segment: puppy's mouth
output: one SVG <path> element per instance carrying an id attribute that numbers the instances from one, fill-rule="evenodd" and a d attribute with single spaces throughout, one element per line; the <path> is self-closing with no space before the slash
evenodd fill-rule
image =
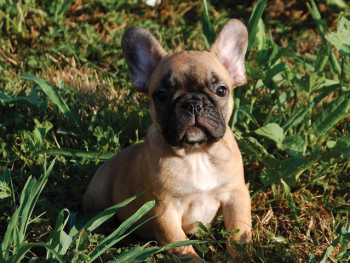
<path id="1" fill-rule="evenodd" d="M 183 143 L 185 143 L 191 145 L 200 145 L 204 143 L 208 138 L 205 131 L 202 129 L 198 127 L 194 126 L 195 127 L 190 127 L 185 133 L 181 140 L 179 140 Z"/>

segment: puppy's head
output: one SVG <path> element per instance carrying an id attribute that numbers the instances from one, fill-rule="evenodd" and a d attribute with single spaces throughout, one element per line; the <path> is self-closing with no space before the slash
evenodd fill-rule
<path id="1" fill-rule="evenodd" d="M 226 24 L 209 51 L 185 51 L 173 54 L 169 54 L 162 48 L 157 40 L 147 31 L 138 27 L 133 27 L 127 30 L 122 39 L 122 49 L 131 71 L 131 75 L 134 88 L 138 91 L 148 94 L 151 101 L 150 106 L 152 119 L 158 129 L 162 133 L 165 140 L 172 146 L 180 146 L 185 143 L 190 145 L 201 144 L 207 141 L 215 142 L 221 139 L 224 135 L 233 108 L 232 89 L 246 82 L 244 60 L 248 42 L 248 34 L 245 26 L 238 20 L 233 19 Z"/>

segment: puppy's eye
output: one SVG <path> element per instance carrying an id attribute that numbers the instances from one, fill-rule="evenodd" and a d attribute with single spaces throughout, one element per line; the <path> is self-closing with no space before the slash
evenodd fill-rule
<path id="1" fill-rule="evenodd" d="M 221 86 L 219 87 L 218 87 L 215 93 L 217 96 L 223 97 L 225 96 L 227 92 L 227 88 L 225 86 Z"/>
<path id="2" fill-rule="evenodd" d="M 169 96 L 167 92 L 163 91 L 158 91 L 155 96 L 156 97 L 158 101 L 162 102 L 166 102 L 169 98 Z"/>

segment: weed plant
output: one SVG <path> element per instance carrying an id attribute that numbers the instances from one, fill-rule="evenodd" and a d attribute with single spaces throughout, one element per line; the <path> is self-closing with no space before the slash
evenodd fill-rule
<path id="1" fill-rule="evenodd" d="M 53 1 L 27 0 L 23 2 L 0 0 L 0 262 L 185 262 L 190 259 L 174 259 L 161 252 L 179 245 L 193 244 L 203 259 L 209 262 L 226 262 L 231 259 L 225 248 L 226 238 L 233 233 L 225 232 L 221 216 L 212 227 L 197 222 L 198 232 L 188 240 L 160 247 L 154 242 L 143 243 L 132 235 L 137 220 L 155 206 L 155 201 L 144 204 L 135 215 L 119 225 L 112 219 L 115 212 L 142 193 L 89 218 L 83 217 L 82 196 L 98 166 L 126 147 L 142 140 L 150 123 L 147 98 L 133 90 L 127 66 L 122 54 L 120 44 L 121 36 L 129 26 L 140 26 L 152 32 L 169 53 L 190 49 L 204 50 L 210 46 L 222 26 L 231 18 L 241 19 L 248 27 L 249 41 L 246 63 L 248 83 L 234 91 L 234 111 L 229 125 L 234 132 L 243 156 L 246 180 L 252 196 L 253 242 L 246 244 L 230 243 L 236 253 L 235 261 L 248 262 L 348 262 L 350 258 L 349 189 L 350 137 L 349 133 L 350 99 L 350 14 L 349 1 L 280 1 L 276 0 L 240 1 L 162 1 L 157 7 L 150 7 L 137 0 L 108 1 L 58 0 Z"/>

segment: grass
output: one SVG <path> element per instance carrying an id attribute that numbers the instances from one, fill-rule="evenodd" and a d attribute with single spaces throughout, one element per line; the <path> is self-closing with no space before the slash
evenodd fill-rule
<path id="1" fill-rule="evenodd" d="M 150 30 L 169 52 L 192 49 L 205 50 L 228 19 L 237 18 L 246 23 L 249 31 L 249 51 L 246 57 L 248 83 L 234 91 L 235 107 L 230 124 L 235 134 L 244 158 L 245 174 L 252 198 L 253 242 L 247 245 L 231 244 L 238 253 L 236 259 L 245 262 L 348 262 L 350 256 L 349 189 L 350 138 L 349 133 L 350 98 L 349 83 L 350 68 L 349 57 L 349 1 L 292 1 L 285 3 L 277 0 L 252 2 L 246 1 L 211 1 L 204 10 L 202 1 L 163 1 L 155 8 L 147 6 L 139 1 L 34 1 L 17 2 L 6 0 L 0 2 L 0 235 L 1 248 L 0 262 L 109 262 L 180 262 L 159 252 L 184 243 L 161 247 L 140 241 L 131 234 L 132 223 L 154 206 L 154 202 L 146 204 L 130 219 L 118 227 L 112 218 L 116 210 L 127 202 L 118 205 L 92 219 L 83 217 L 82 196 L 90 180 L 100 164 L 122 149 L 143 139 L 150 123 L 147 98 L 133 91 L 128 69 L 121 51 L 120 40 L 127 27 L 137 25 Z M 212 227 L 198 223 L 199 232 L 190 240 L 204 260 L 211 262 L 226 262 L 229 256 L 221 242 L 231 234 L 224 231 L 222 217 Z"/>

